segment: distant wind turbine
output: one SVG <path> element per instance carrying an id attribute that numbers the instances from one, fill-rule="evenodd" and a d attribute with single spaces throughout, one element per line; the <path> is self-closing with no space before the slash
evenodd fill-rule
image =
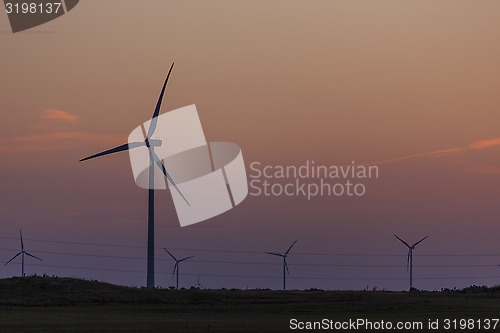
<path id="1" fill-rule="evenodd" d="M 190 256 L 179 260 L 175 257 L 165 248 L 164 249 L 175 261 L 176 262 L 174 268 L 172 276 L 172 279 L 175 274 L 176 274 L 176 289 L 179 289 L 179 263 L 183 261 L 185 261 L 194 257 L 195 256 Z"/>
<path id="2" fill-rule="evenodd" d="M 407 265 L 407 271 L 409 268 L 410 278 L 410 291 L 412 290 L 413 286 L 413 251 L 418 244 L 427 238 L 429 237 L 427 236 L 410 246 L 409 244 L 396 235 L 394 234 L 395 237 L 399 240 L 406 246 L 408 247 L 409 251 L 408 250 Z"/>
<path id="3" fill-rule="evenodd" d="M 288 254 L 297 241 L 298 240 L 295 240 L 285 253 L 282 254 L 269 252 L 264 252 L 267 254 L 283 257 L 283 290 L 286 290 L 286 274 L 287 272 L 289 276 L 290 275 L 288 267 L 286 260 Z"/>
<path id="4" fill-rule="evenodd" d="M 22 236 L 22 232 L 20 229 L 20 231 L 21 250 L 19 253 L 18 253 L 7 262 L 6 261 L 5 266 L 15 259 L 17 257 L 20 255 L 21 255 L 22 261 L 22 277 L 26 276 L 25 275 L 25 271 L 24 266 L 25 260 L 24 256 L 26 255 L 34 258 L 41 261 L 43 260 L 25 251 L 24 248 L 23 240 Z"/>
<path id="5" fill-rule="evenodd" d="M 194 287 L 196 289 L 204 289 L 203 285 L 200 283 L 200 278 L 198 274 L 197 283 Z"/>
<path id="6" fill-rule="evenodd" d="M 148 208 L 148 236 L 147 259 L 147 288 L 155 288 L 154 263 L 154 189 L 154 169 L 156 165 L 159 168 L 187 204 L 190 206 L 189 202 L 182 193 L 173 179 L 153 149 L 162 145 L 162 141 L 158 139 L 151 139 L 155 131 L 161 106 L 167 83 L 173 68 L 175 64 L 172 64 L 166 78 L 154 111 L 147 134 L 144 141 L 140 142 L 130 142 L 122 145 L 96 154 L 82 159 L 79 162 L 99 157 L 140 147 L 147 147 L 149 151 L 149 185 Z"/>

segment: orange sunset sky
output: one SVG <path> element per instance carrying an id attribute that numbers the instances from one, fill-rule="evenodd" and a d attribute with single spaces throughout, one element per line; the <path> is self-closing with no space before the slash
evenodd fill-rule
<path id="1" fill-rule="evenodd" d="M 411 243 L 430 235 L 415 251 L 415 287 L 424 289 L 500 283 L 500 149 L 500 2 L 490 1 L 178 1 L 84 0 L 68 14 L 37 28 L 12 34 L 6 14 L 0 12 L 0 197 L 0 261 L 4 262 L 18 251 L 18 230 L 22 227 L 28 250 L 44 259 L 43 263 L 27 261 L 27 274 L 42 273 L 90 278 L 128 285 L 145 284 L 147 192 L 135 186 L 127 153 L 78 164 L 80 158 L 125 143 L 130 131 L 150 117 L 170 63 L 176 62 L 161 112 L 196 103 L 207 140 L 239 143 L 247 166 L 254 161 L 272 165 L 302 165 L 307 159 L 323 165 L 359 163 L 379 165 L 379 179 L 367 181 L 367 194 L 360 198 L 248 197 L 241 205 L 221 216 L 181 229 L 169 193 L 157 193 L 156 227 L 157 285 L 170 286 L 173 263 L 161 248 L 172 248 L 179 256 L 196 255 L 195 261 L 183 265 L 182 285 L 195 285 L 198 274 L 207 287 L 280 288 L 281 265 L 263 251 L 284 251 L 293 240 L 299 239 L 289 259 L 291 274 L 289 288 L 362 289 L 368 285 L 391 289 L 407 289 L 406 248 L 393 237 L 394 232 Z M 9 277 L 20 272 L 16 264 L 0 269 L 0 277 Z"/>

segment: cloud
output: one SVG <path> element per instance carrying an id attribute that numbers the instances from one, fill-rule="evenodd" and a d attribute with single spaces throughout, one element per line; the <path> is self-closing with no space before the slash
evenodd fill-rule
<path id="1" fill-rule="evenodd" d="M 500 145 L 500 138 L 492 138 L 494 139 L 481 140 L 473 142 L 467 146 L 467 147 L 471 149 L 476 150 L 484 149 Z"/>
<path id="2" fill-rule="evenodd" d="M 9 154 L 66 150 L 75 149 L 75 144 L 82 142 L 89 144 L 108 146 L 112 147 L 123 143 L 127 140 L 126 136 L 118 135 L 110 135 L 64 129 L 68 123 L 77 123 L 81 118 L 71 113 L 66 111 L 50 108 L 41 108 L 39 111 L 39 122 L 31 125 L 31 129 L 37 129 L 31 134 L 0 138 L 0 154 Z M 56 122 L 46 121 L 44 120 L 56 120 Z"/>
<path id="3" fill-rule="evenodd" d="M 466 148 L 460 147 L 458 148 L 452 148 L 432 151 L 403 156 L 397 157 L 392 158 L 375 162 L 367 163 L 365 165 L 378 165 L 385 164 L 402 161 L 425 157 L 435 156 L 436 157 L 447 156 L 458 153 L 464 150 Z"/>
<path id="4" fill-rule="evenodd" d="M 71 123 L 75 123 L 79 121 L 79 117 L 66 111 L 56 109 L 48 108 L 41 108 L 41 117 L 45 119 L 58 120 Z"/>
<path id="5" fill-rule="evenodd" d="M 362 165 L 378 165 L 391 163 L 419 158 L 430 157 L 439 157 L 452 155 L 465 152 L 468 150 L 481 150 L 497 146 L 500 146 L 500 137 L 488 139 L 474 141 L 464 146 L 460 147 L 450 148 L 425 152 L 402 156 L 392 158 L 375 162 L 365 163 Z M 495 168 L 494 172 L 490 169 L 489 169 L 489 173 L 497 173 Z"/>

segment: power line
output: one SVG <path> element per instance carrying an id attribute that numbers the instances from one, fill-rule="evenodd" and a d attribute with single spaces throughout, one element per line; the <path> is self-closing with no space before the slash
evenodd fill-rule
<path id="1" fill-rule="evenodd" d="M 36 239 L 32 239 L 24 238 L 25 241 L 41 242 L 46 243 L 70 244 L 79 245 L 84 245 L 103 246 L 112 247 L 133 248 L 148 248 L 143 246 L 126 245 L 114 244 L 96 243 L 86 242 L 66 241 L 50 240 Z M 0 239 L 12 240 L 16 240 L 19 241 L 19 238 L 9 237 L 0 237 Z"/>
<path id="2" fill-rule="evenodd" d="M 289 266 L 327 267 L 370 267 L 374 268 L 383 267 L 406 267 L 406 265 L 394 264 L 330 264 L 308 263 L 290 263 Z M 37 254 L 43 254 L 88 257 L 106 258 L 113 259 L 144 260 L 147 258 L 143 257 L 119 256 L 108 255 L 90 254 L 43 251 L 36 251 Z M 258 265 L 262 265 L 281 266 L 281 263 L 260 262 L 246 261 L 234 261 L 212 260 L 196 260 L 194 259 L 189 262 L 203 263 L 220 264 Z M 434 268 L 441 267 L 497 267 L 497 265 L 491 264 L 446 264 L 442 265 L 415 265 L 414 267 Z M 158 258 L 155 260 L 164 261 L 173 261 L 169 258 Z M 0 251 L 17 251 L 17 249 L 12 249 L 0 248 Z"/>
<path id="3" fill-rule="evenodd" d="M 290 279 L 301 280 L 406 280 L 406 277 L 401 278 L 393 277 L 290 277 Z M 145 274 L 145 271 L 102 268 L 82 267 L 73 266 L 55 265 L 37 264 L 33 264 L 29 266 L 47 267 L 73 269 L 82 270 L 103 271 L 129 273 L 136 273 Z M 247 278 L 270 279 L 282 279 L 282 276 L 273 276 L 251 275 L 238 275 L 216 274 L 180 273 L 180 275 L 187 276 L 217 277 L 232 278 Z M 450 280 L 473 279 L 500 279 L 500 276 L 488 276 L 476 277 L 478 276 L 460 277 L 454 276 L 452 277 L 418 277 L 419 280 Z M 159 271 L 156 274 L 165 275 L 171 275 L 171 272 Z"/>
<path id="4" fill-rule="evenodd" d="M 290 266 L 325 267 L 352 267 L 375 268 L 395 268 L 406 267 L 406 265 L 396 264 L 365 264 L 291 263 Z M 95 258 L 119 259 L 134 260 L 146 260 L 146 257 L 81 253 L 46 251 L 36 251 L 36 253 L 51 255 L 72 256 Z M 59 265 L 41 264 L 34 263 L 29 266 L 57 268 L 75 270 L 99 271 L 140 274 L 146 274 L 141 270 L 133 270 Z M 318 277 L 299 277 L 293 276 L 289 279 L 296 280 L 359 280 L 363 281 L 380 280 L 406 280 L 406 277 L 330 277 L 326 276 Z M 27 241 L 47 243 L 112 247 L 138 249 L 147 249 L 143 246 L 82 242 L 65 241 L 34 239 L 24 239 Z M 294 252 L 294 255 L 315 256 L 378 257 L 406 257 L 405 255 L 387 254 L 359 253 L 302 253 Z M 198 276 L 222 278 L 272 279 L 281 279 L 281 276 L 243 275 L 217 274 L 198 274 L 182 273 L 179 275 L 192 276 Z M 217 264 L 246 265 L 265 265 L 280 266 L 280 263 L 248 261 L 200 260 L 193 260 L 190 262 Z M 173 250 L 182 251 L 217 253 L 260 254 L 264 254 L 264 252 L 258 251 L 248 251 L 213 249 L 179 248 L 168 248 Z M 431 264 L 427 265 L 419 265 L 414 267 L 431 268 L 474 267 L 497 267 L 497 265 L 489 264 Z M 470 276 L 454 276 L 450 277 L 419 277 L 418 280 L 456 280 L 479 279 L 500 279 L 498 276 L 482 276 L 478 277 Z M 485 257 L 500 256 L 500 254 L 440 254 L 418 255 L 424 257 Z M 18 251 L 18 249 L 8 248 L 0 248 L 0 251 Z M 2 239 L 19 241 L 19 238 L 7 237 L 0 237 Z M 160 271 L 156 274 L 165 275 L 169 275 L 172 273 Z M 166 261 L 171 261 L 170 258 L 159 258 L 155 260 Z"/>
<path id="5" fill-rule="evenodd" d="M 357 253 L 337 253 L 293 252 L 294 255 L 317 256 L 349 256 L 372 257 L 406 257 L 406 255 L 396 254 Z M 102 246 L 106 247 L 135 248 L 145 249 L 148 247 L 140 246 L 119 244 L 99 243 L 85 242 L 65 241 L 34 239 L 25 239 L 25 241 L 29 241 L 47 243 L 55 243 L 64 244 L 81 245 Z M 180 251 L 216 252 L 221 253 L 233 253 L 256 254 L 263 254 L 263 251 L 228 250 L 218 249 L 183 248 L 173 247 L 169 247 L 169 249 Z M 500 256 L 500 253 L 468 254 L 416 254 L 415 257 L 481 257 Z M 10 237 L 0 237 L 0 239 L 20 241 L 18 238 Z M 160 250 L 164 248 L 159 247 L 155 250 Z"/>

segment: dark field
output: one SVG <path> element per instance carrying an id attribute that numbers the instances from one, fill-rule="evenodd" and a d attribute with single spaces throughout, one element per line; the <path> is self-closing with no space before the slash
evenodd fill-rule
<path id="1" fill-rule="evenodd" d="M 63 278 L 26 277 L 0 280 L 0 332 L 280 332 L 289 331 L 289 320 L 294 317 L 301 321 L 318 321 L 326 318 L 341 321 L 362 318 L 374 321 L 422 321 L 426 327 L 428 319 L 500 318 L 500 288 L 469 288 L 459 291 L 435 292 L 335 291 L 290 291 L 248 290 L 169 290 L 163 289 L 151 290 L 123 287 L 97 282 Z M 476 329 L 463 332 L 476 332 L 480 330 Z M 446 332 L 442 329 L 431 332 Z M 500 331 L 500 325 L 493 331 Z M 428 332 L 426 328 L 418 332 Z"/>

